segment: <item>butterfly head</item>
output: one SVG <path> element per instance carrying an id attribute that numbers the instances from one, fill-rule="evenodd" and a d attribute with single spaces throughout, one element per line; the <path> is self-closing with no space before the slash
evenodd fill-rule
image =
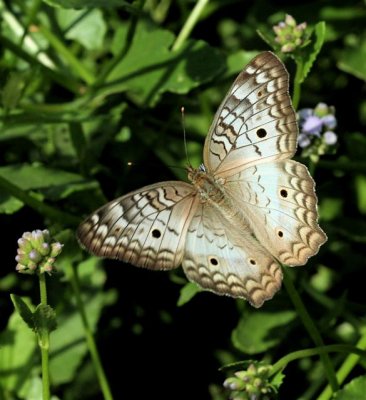
<path id="1" fill-rule="evenodd" d="M 192 183 L 195 187 L 198 183 L 199 186 L 199 182 L 203 180 L 205 180 L 207 175 L 206 170 L 203 164 L 201 164 L 199 168 L 194 168 L 190 166 L 188 168 L 187 166 L 188 178 Z"/>

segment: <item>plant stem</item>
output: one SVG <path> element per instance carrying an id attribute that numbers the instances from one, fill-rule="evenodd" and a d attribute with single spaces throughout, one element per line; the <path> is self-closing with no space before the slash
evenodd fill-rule
<path id="1" fill-rule="evenodd" d="M 49 44 L 53 47 L 55 51 L 65 59 L 68 64 L 73 70 L 82 80 L 88 84 L 93 84 L 95 80 L 94 76 L 74 55 L 60 39 L 44 26 L 42 25 L 37 27 L 39 31 L 47 40 Z"/>
<path id="2" fill-rule="evenodd" d="M 38 338 L 38 342 L 41 350 L 42 372 L 42 384 L 43 400 L 50 400 L 50 390 L 49 367 L 49 333 L 48 329 L 43 329 L 39 334 Z M 39 273 L 40 294 L 40 298 L 42 306 L 47 306 L 47 295 L 46 280 L 45 273 Z"/>
<path id="3" fill-rule="evenodd" d="M 0 187 L 1 191 L 9 194 L 15 197 L 35 210 L 42 215 L 50 218 L 56 221 L 60 221 L 64 223 L 72 225 L 76 225 L 80 222 L 79 218 L 61 211 L 42 202 L 26 192 L 21 189 L 17 186 L 0 175 Z"/>
<path id="4" fill-rule="evenodd" d="M 324 345 L 321 335 L 305 307 L 305 306 L 293 284 L 288 272 L 285 268 L 283 268 L 284 276 L 284 284 L 289 295 L 297 312 L 310 336 L 317 347 L 323 347 Z M 326 375 L 330 385 L 333 392 L 337 391 L 339 387 L 333 366 L 329 357 L 328 354 L 320 353 L 320 358 L 323 364 Z"/>
<path id="5" fill-rule="evenodd" d="M 352 370 L 358 363 L 361 356 L 361 354 L 349 354 L 343 363 L 340 367 L 336 374 L 338 382 L 341 384 L 347 377 Z M 317 400 L 329 400 L 332 396 L 332 388 L 328 385 L 324 390 L 319 396 Z M 366 350 L 366 331 L 356 345 L 357 348 L 361 350 Z"/>
<path id="6" fill-rule="evenodd" d="M 32 5 L 27 16 L 24 26 L 25 26 L 23 36 L 22 34 L 21 41 L 21 45 L 23 43 L 25 38 L 26 38 L 29 27 L 35 20 L 38 14 L 40 7 L 42 6 L 43 0 L 35 0 Z"/>
<path id="7" fill-rule="evenodd" d="M 172 47 L 172 51 L 176 51 L 179 50 L 184 42 L 189 36 L 197 22 L 203 10 L 207 4 L 209 0 L 198 0 L 198 1 L 189 16 L 177 37 Z"/>
<path id="8" fill-rule="evenodd" d="M 329 345 L 318 348 L 303 349 L 298 351 L 292 352 L 283 357 L 274 364 L 272 370 L 271 375 L 275 375 L 279 371 L 286 367 L 288 363 L 297 359 L 318 355 L 330 352 L 340 352 L 355 353 L 351 355 L 359 357 L 366 357 L 366 352 L 362 350 L 358 347 L 347 345 L 335 344 L 337 345 Z"/>
<path id="9" fill-rule="evenodd" d="M 31 37 L 12 13 L 4 9 L 2 12 L 2 18 L 12 31 L 19 40 L 22 46 L 24 43 L 24 48 L 33 55 L 35 56 L 38 61 L 43 65 L 51 69 L 55 69 L 56 67 L 54 63 L 45 52 L 43 52 L 37 42 Z"/>
<path id="10" fill-rule="evenodd" d="M 71 268 L 71 274 L 69 274 L 70 281 L 74 292 L 78 308 L 82 321 L 85 333 L 86 340 L 89 350 L 94 366 L 97 377 L 105 400 L 113 400 L 113 398 L 100 358 L 91 328 L 88 321 L 83 302 L 81 296 L 80 283 L 76 267 L 73 265 Z"/>
<path id="11" fill-rule="evenodd" d="M 301 58 L 296 58 L 296 72 L 294 80 L 294 84 L 292 101 L 293 107 L 296 111 L 297 109 L 299 104 L 301 92 L 301 81 L 303 73 L 303 62 Z"/>
<path id="12" fill-rule="evenodd" d="M 134 3 L 135 11 L 129 20 L 128 24 L 127 33 L 125 37 L 125 42 L 118 55 L 115 56 L 110 62 L 106 63 L 103 69 L 99 73 L 94 83 L 95 88 L 96 87 L 103 84 L 108 76 L 113 70 L 123 59 L 127 54 L 133 44 L 133 40 L 136 32 L 138 22 L 141 15 L 141 10 L 143 3 L 140 1 Z"/>

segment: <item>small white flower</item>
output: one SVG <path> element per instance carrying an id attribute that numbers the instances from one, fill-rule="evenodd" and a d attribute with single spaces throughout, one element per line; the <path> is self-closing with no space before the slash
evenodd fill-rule
<path id="1" fill-rule="evenodd" d="M 323 134 L 324 142 L 328 145 L 333 145 L 337 143 L 337 135 L 332 131 L 327 131 Z"/>

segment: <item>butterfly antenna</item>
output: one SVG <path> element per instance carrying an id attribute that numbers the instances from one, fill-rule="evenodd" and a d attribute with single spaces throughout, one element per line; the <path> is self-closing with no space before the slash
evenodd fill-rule
<path id="1" fill-rule="evenodd" d="M 186 134 L 185 123 L 184 116 L 184 112 L 185 110 L 183 105 L 181 108 L 182 122 L 183 134 L 184 140 L 184 144 L 186 156 L 187 162 L 189 167 L 191 167 L 191 164 L 188 155 L 187 145 Z"/>

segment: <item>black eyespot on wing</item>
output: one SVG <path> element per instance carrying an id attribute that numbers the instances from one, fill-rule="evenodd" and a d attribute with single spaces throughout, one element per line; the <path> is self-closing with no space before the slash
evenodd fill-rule
<path id="1" fill-rule="evenodd" d="M 256 261 L 253 259 L 249 259 L 250 264 L 252 265 L 256 265 Z"/>
<path id="2" fill-rule="evenodd" d="M 211 265 L 216 266 L 220 263 L 218 262 L 217 258 L 214 257 L 210 257 L 209 260 Z"/>
<path id="3" fill-rule="evenodd" d="M 256 133 L 259 138 L 263 138 L 266 137 L 267 133 L 267 131 L 265 129 L 261 128 L 259 129 L 258 129 Z"/>
<path id="4" fill-rule="evenodd" d="M 161 231 L 158 229 L 153 229 L 151 233 L 154 238 L 160 238 L 161 236 Z"/>
<path id="5" fill-rule="evenodd" d="M 281 189 L 280 192 L 281 197 L 286 198 L 287 198 L 288 194 L 287 190 L 283 189 Z"/>

